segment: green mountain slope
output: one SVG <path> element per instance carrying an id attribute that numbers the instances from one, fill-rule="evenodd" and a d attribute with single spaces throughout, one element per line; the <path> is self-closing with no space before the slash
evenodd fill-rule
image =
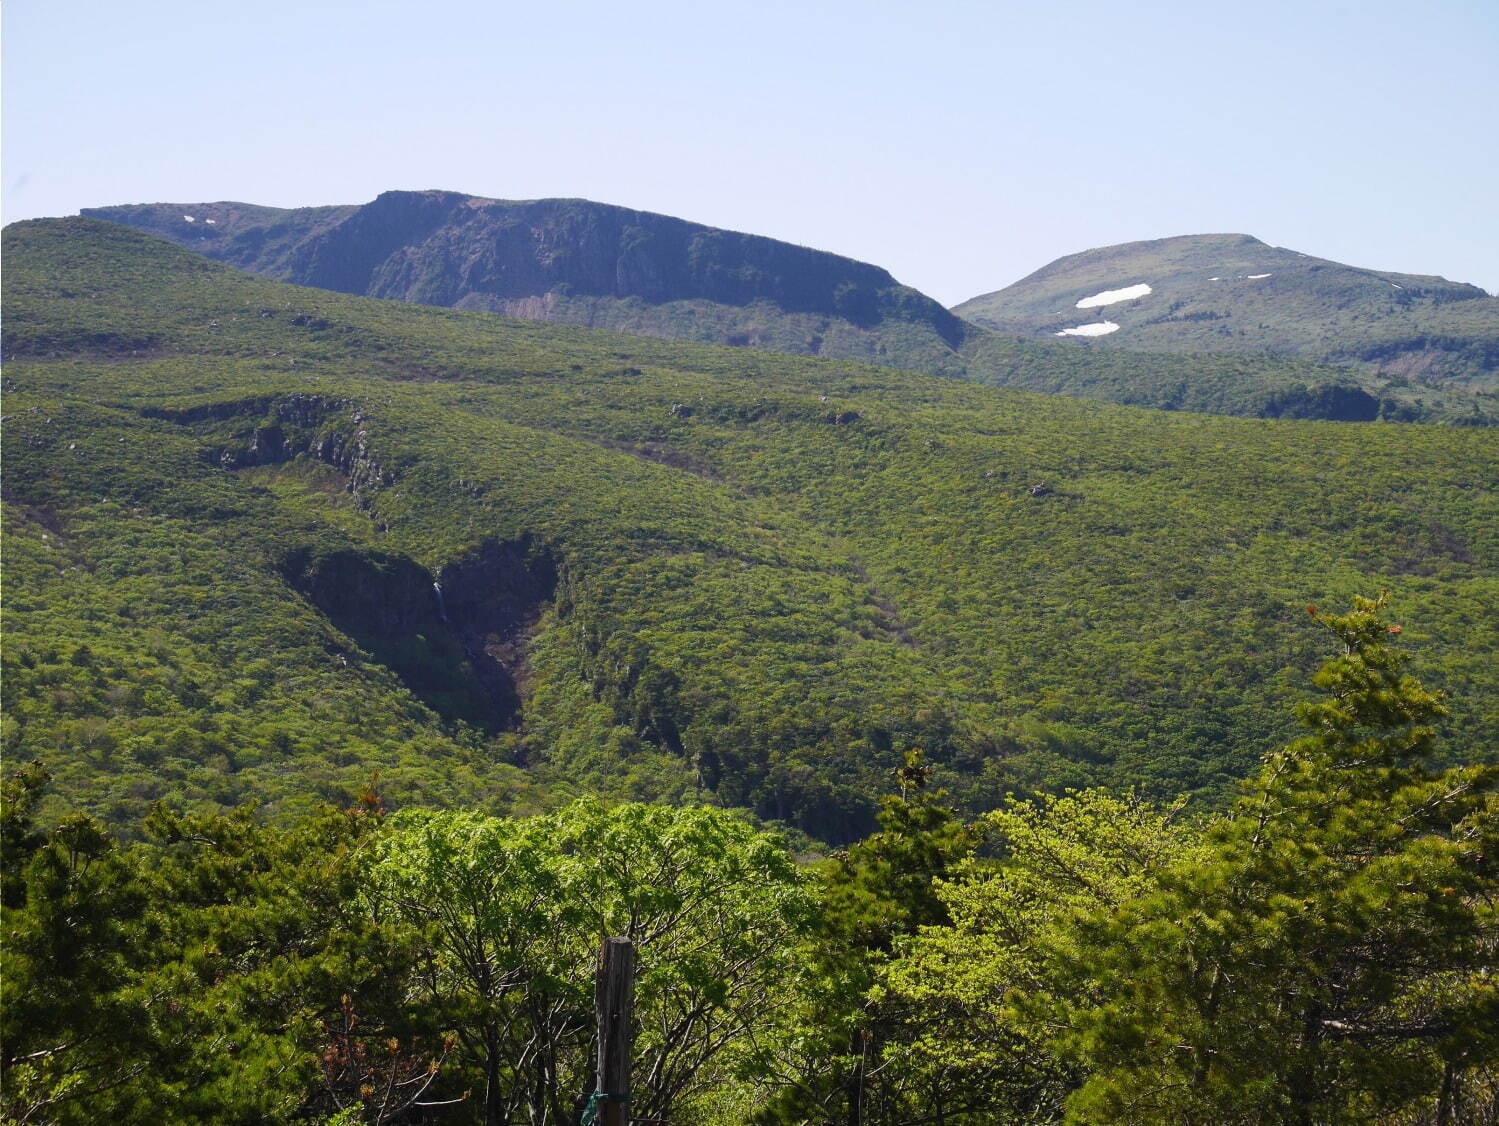
<path id="1" fill-rule="evenodd" d="M 1321 652 L 1302 607 L 1385 586 L 1427 633 L 1413 637 L 1421 674 L 1455 693 L 1448 745 L 1470 758 L 1487 753 L 1499 724 L 1499 506 L 1493 492 L 1499 440 L 1489 431 L 1241 420 L 1143 411 L 999 390 L 850 363 L 670 343 L 302 289 L 248 276 L 120 226 L 80 219 L 16 224 L 5 231 L 5 756 L 50 760 L 65 798 L 125 820 L 162 795 L 211 805 L 255 794 L 282 808 L 353 790 L 377 767 L 391 799 L 532 809 L 584 788 L 637 797 L 706 796 L 842 841 L 863 833 L 902 747 L 922 746 L 966 805 L 989 806 L 1009 789 L 1100 782 L 1217 796 L 1290 730 L 1287 709 Z"/>
<path id="2" fill-rule="evenodd" d="M 1196 235 L 1100 248 L 1062 258 L 1003 290 L 973 298 L 954 308 L 958 314 L 997 331 L 1049 336 L 1089 324 L 1118 326 L 1088 343 L 1139 351 L 1190 352 L 1262 352 L 1361 365 L 1399 390 L 1409 381 L 1499 391 L 1499 301 L 1477 287 L 1440 278 L 1361 269 L 1272 246 L 1246 235 Z"/>
<path id="3" fill-rule="evenodd" d="M 1471 393 L 1427 390 L 1421 403 L 1395 389 L 1386 394 L 1347 369 L 1270 357 L 1149 356 L 1081 349 L 1049 337 L 1026 341 L 961 320 L 876 266 L 786 243 L 583 200 L 499 201 L 449 192 L 388 192 L 366 205 L 283 210 L 236 203 L 158 204 L 91 209 L 84 214 L 135 227 L 216 260 L 277 280 L 382 298 L 492 312 L 676 340 L 746 346 L 792 354 L 857 360 L 982 382 L 1159 408 L 1270 417 L 1463 419 L 1499 417 L 1499 402 L 1476 404 Z"/>

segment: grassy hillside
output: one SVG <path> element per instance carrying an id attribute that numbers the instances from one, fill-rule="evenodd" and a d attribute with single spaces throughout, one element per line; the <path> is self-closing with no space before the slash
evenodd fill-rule
<path id="1" fill-rule="evenodd" d="M 1062 258 L 1003 290 L 976 297 L 956 307 L 957 314 L 998 331 L 1050 337 L 1085 324 L 1115 323 L 1117 330 L 1077 343 L 1088 347 L 1181 353 L 1260 353 L 1353 364 L 1370 373 L 1369 389 L 1413 407 L 1409 384 L 1419 384 L 1428 397 L 1465 389 L 1482 412 L 1493 413 L 1492 397 L 1499 392 L 1499 301 L 1479 288 L 1438 278 L 1356 268 L 1269 245 L 1246 235 L 1198 235 L 1105 247 Z M 1107 299 L 1145 285 L 1151 292 Z"/>
<path id="2" fill-rule="evenodd" d="M 1486 421 L 1499 418 L 1499 402 L 1454 389 L 1409 388 L 1410 364 L 1398 380 L 1372 380 L 1352 369 L 1268 356 L 1145 355 L 1082 347 L 1046 334 L 1025 342 L 1029 322 L 997 333 L 958 318 L 876 266 L 778 241 L 584 200 L 503 201 L 432 191 L 386 193 L 366 205 L 281 210 L 237 203 L 157 204 L 90 209 L 85 214 L 131 226 L 209 257 L 269 278 L 354 294 L 503 314 L 662 338 L 861 361 L 980 382 L 1158 408 L 1265 417 Z M 1402 337 L 1368 345 L 1407 354 L 1410 341 Z M 1443 337 L 1447 354 L 1468 345 Z"/>
<path id="3" fill-rule="evenodd" d="M 351 790 L 378 767 L 391 800 L 537 809 L 580 789 L 670 799 L 689 794 L 751 808 L 835 841 L 862 834 L 902 747 L 922 746 L 966 805 L 989 806 L 1009 789 L 1101 782 L 1215 796 L 1289 732 L 1288 712 L 1319 652 L 1303 607 L 1387 586 L 1413 622 L 1419 674 L 1455 694 L 1448 744 L 1459 757 L 1490 754 L 1499 725 L 1499 506 L 1493 492 L 1499 441 L 1488 431 L 1215 418 L 1143 411 L 993 389 L 850 363 L 664 342 L 353 297 L 253 278 L 119 226 L 79 218 L 6 228 L 5 756 L 50 760 L 63 797 L 123 821 L 163 794 L 211 805 L 258 794 L 280 808 Z"/>

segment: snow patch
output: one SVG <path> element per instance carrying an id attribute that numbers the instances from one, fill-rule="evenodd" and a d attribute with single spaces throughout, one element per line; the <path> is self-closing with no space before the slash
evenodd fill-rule
<path id="1" fill-rule="evenodd" d="M 204 220 L 206 224 L 212 225 L 216 225 L 217 219 L 209 218 Z"/>
<path id="2" fill-rule="evenodd" d="M 1390 283 L 1394 288 L 1399 289 L 1404 289 L 1404 287 L 1396 283 Z"/>
<path id="3" fill-rule="evenodd" d="M 1119 330 L 1120 324 L 1108 321 L 1086 324 L 1062 330 L 1053 334 L 1057 336 L 1070 336 L 1093 337 L 1106 335 Z"/>
<path id="4" fill-rule="evenodd" d="M 1104 306 L 1122 301 L 1133 300 L 1152 293 L 1152 288 L 1149 284 L 1141 283 L 1135 285 L 1115 290 L 1107 290 L 1078 301 L 1075 307 L 1081 309 Z"/>
<path id="5" fill-rule="evenodd" d="M 191 223 L 196 221 L 194 216 L 184 214 L 182 217 L 184 221 Z"/>
<path id="6" fill-rule="evenodd" d="M 1222 280 L 1221 277 L 1215 276 L 1208 279 L 1210 281 L 1217 281 Z"/>
<path id="7" fill-rule="evenodd" d="M 1256 280 L 1271 277 L 1272 273 L 1265 273 L 1261 274 L 1246 275 L 1248 280 Z"/>

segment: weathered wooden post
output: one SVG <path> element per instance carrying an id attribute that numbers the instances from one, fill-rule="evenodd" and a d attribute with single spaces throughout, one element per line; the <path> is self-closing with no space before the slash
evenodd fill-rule
<path id="1" fill-rule="evenodd" d="M 612 937 L 605 939 L 600 952 L 596 986 L 596 1011 L 598 1046 L 595 1091 L 585 1121 L 595 1121 L 601 1126 L 627 1126 L 630 1094 L 635 950 L 630 938 Z"/>

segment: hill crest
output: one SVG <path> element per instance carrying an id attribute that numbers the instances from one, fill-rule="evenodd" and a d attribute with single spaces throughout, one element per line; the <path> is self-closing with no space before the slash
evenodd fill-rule
<path id="1" fill-rule="evenodd" d="M 228 264 L 265 276 L 360 295 L 550 319 L 571 320 L 564 307 L 580 299 L 635 299 L 648 305 L 697 300 L 741 308 L 765 301 L 787 312 L 842 319 L 867 330 L 887 319 L 923 323 L 950 348 L 961 342 L 965 326 L 937 302 L 898 282 L 881 267 L 781 241 L 584 199 L 501 200 L 448 191 L 387 191 L 365 205 L 282 210 L 230 203 L 129 205 L 84 210 L 83 214 L 136 227 Z"/>
<path id="2" fill-rule="evenodd" d="M 1357 363 L 1390 378 L 1451 381 L 1477 388 L 1499 383 L 1499 301 L 1479 287 L 1438 277 L 1355 267 L 1269 244 L 1242 232 L 1180 236 L 1095 248 L 1059 258 L 1008 287 L 970 299 L 953 311 L 991 330 L 1037 336 L 1098 336 L 1106 346 L 1158 352 L 1261 352 L 1338 363 Z M 1108 328 L 1088 331 L 1097 321 L 1106 312 Z"/>

